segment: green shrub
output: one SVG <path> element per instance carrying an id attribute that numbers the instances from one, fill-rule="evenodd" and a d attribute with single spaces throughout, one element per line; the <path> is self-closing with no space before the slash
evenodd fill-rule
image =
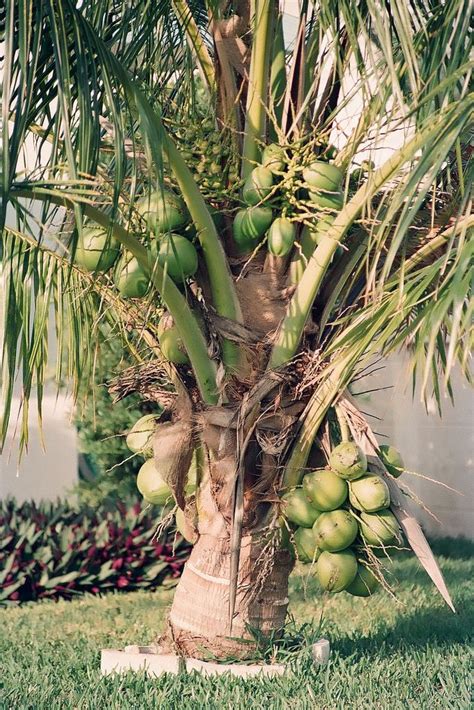
<path id="1" fill-rule="evenodd" d="M 153 540 L 156 523 L 156 509 L 143 507 L 137 503 L 130 507 L 119 504 L 115 510 L 105 509 L 75 508 L 66 503 L 18 504 L 12 499 L 0 501 L 0 604 L 29 601 L 45 598 L 69 598 L 86 592 L 100 594 L 109 591 L 129 591 L 139 589 L 154 589 L 179 577 L 190 547 L 180 536 L 173 533 L 160 540 Z"/>
<path id="2" fill-rule="evenodd" d="M 78 495 L 81 503 L 93 507 L 105 505 L 114 506 L 117 501 L 136 502 L 139 498 L 135 482 L 138 471 L 143 462 L 142 457 L 131 453 L 125 442 L 126 433 L 140 417 L 157 409 L 152 404 L 142 401 L 138 395 L 130 395 L 125 399 L 114 403 L 106 385 L 116 374 L 129 366 L 122 349 L 111 339 L 109 347 L 103 346 L 95 374 L 95 382 L 94 393 L 80 393 L 74 421 L 78 432 L 78 442 L 80 459 L 79 466 L 80 481 L 74 492 Z"/>

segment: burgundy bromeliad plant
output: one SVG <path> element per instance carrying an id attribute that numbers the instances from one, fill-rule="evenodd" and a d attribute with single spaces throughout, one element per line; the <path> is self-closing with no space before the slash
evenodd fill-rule
<path id="1" fill-rule="evenodd" d="M 172 582 L 180 575 L 190 547 L 180 535 L 176 536 L 172 533 L 165 539 L 154 540 L 156 525 L 156 511 L 138 504 L 128 507 L 118 505 L 116 510 L 74 508 L 65 503 L 16 503 L 12 498 L 0 502 L 0 604 L 46 599 L 69 599 L 84 593 L 100 594 L 118 590 L 129 591 L 141 589 L 153 589 Z"/>

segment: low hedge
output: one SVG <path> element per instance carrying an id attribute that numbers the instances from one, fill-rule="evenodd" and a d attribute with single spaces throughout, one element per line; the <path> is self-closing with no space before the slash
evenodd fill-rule
<path id="1" fill-rule="evenodd" d="M 100 594 L 110 591 L 129 591 L 137 589 L 153 589 L 178 578 L 189 552 L 189 545 L 178 535 L 172 533 L 159 540 L 153 539 L 157 521 L 157 510 L 152 508 L 144 509 L 138 504 L 128 508 L 119 504 L 114 510 L 82 508 L 78 509 L 64 503 L 17 503 L 11 499 L 0 501 L 0 605 L 50 598 L 69 598 L 84 593 Z"/>

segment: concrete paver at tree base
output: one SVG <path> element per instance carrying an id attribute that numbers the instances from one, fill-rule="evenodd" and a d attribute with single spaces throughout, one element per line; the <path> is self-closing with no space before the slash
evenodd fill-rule
<path id="1" fill-rule="evenodd" d="M 229 673 L 235 677 L 274 676 L 283 675 L 286 671 L 285 664 L 240 664 L 236 663 L 228 664 L 208 662 L 193 658 L 185 658 L 177 655 L 156 653 L 153 646 L 129 645 L 124 650 L 104 649 L 101 653 L 101 675 L 119 674 L 131 671 L 144 671 L 151 676 L 159 676 L 165 673 L 177 674 L 187 672 L 197 671 L 206 676 Z M 329 661 L 330 653 L 330 642 L 326 639 L 321 639 L 312 645 L 312 654 L 315 665 L 324 665 Z"/>

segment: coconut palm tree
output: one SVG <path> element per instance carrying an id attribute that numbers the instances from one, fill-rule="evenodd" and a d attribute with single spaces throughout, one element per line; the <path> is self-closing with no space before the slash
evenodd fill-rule
<path id="1" fill-rule="evenodd" d="M 58 349 L 55 377 L 87 385 L 106 340 L 119 337 L 136 360 L 136 367 L 118 375 L 112 385 L 118 398 L 134 390 L 155 401 L 162 416 L 154 434 L 156 474 L 166 479 L 194 547 L 177 591 L 161 644 L 189 654 L 239 657 L 252 653 L 254 638 L 274 635 L 284 624 L 295 534 L 286 493 L 298 491 L 305 472 L 324 466 L 339 441 L 357 443 L 356 454 L 389 486 L 392 508 L 406 537 L 448 602 L 450 598 L 423 536 L 406 505 L 407 486 L 398 483 L 350 392 L 351 383 L 377 359 L 405 347 L 422 393 L 440 400 L 456 362 L 467 375 L 470 332 L 473 228 L 469 129 L 473 109 L 468 0 L 443 3 L 360 0 L 301 2 L 295 39 L 284 42 L 284 18 L 275 0 L 128 2 L 124 0 L 7 0 L 0 18 L 3 79 L 1 185 L 3 304 L 3 438 L 7 429 L 15 377 L 21 376 L 23 411 L 22 442 L 27 443 L 28 402 L 35 391 L 40 410 L 47 363 L 49 312 L 53 308 Z M 380 578 L 382 562 L 361 538 L 355 553 Z M 192 461 L 198 482 L 194 495 L 186 487 Z M 397 143 L 394 150 L 383 149 L 389 136 Z"/>

